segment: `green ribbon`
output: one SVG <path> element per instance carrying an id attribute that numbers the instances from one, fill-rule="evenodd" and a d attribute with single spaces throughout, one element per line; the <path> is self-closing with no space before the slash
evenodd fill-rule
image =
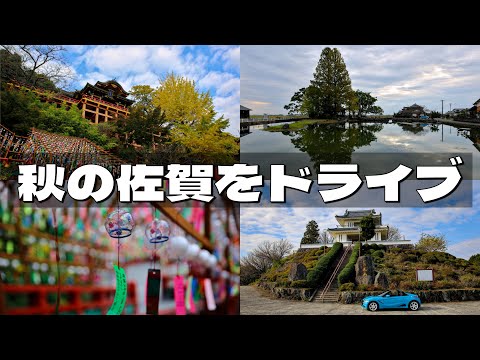
<path id="1" fill-rule="evenodd" d="M 112 305 L 110 309 L 108 310 L 107 315 L 120 315 L 123 311 L 126 302 L 127 294 L 127 288 L 126 275 L 124 269 L 114 265 L 114 268 L 116 276 L 116 290 L 114 300 Z"/>

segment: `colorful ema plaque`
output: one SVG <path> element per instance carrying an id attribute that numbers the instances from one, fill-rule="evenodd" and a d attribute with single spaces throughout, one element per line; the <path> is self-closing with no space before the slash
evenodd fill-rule
<path id="1" fill-rule="evenodd" d="M 108 310 L 107 315 L 120 315 L 123 311 L 126 302 L 127 294 L 127 288 L 126 275 L 124 269 L 114 265 L 114 268 L 116 276 L 116 290 L 114 300 L 112 305 L 110 309 Z"/>

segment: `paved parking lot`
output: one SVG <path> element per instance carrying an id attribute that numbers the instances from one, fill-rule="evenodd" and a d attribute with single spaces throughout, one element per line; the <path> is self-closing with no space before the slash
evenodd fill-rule
<path id="1" fill-rule="evenodd" d="M 242 286 L 240 294 L 240 313 L 247 315 L 370 315 L 374 316 L 379 315 L 480 315 L 480 301 L 453 302 L 443 303 L 425 303 L 417 312 L 402 310 L 396 310 L 380 311 L 373 313 L 364 309 L 358 304 L 324 303 L 312 303 L 301 301 L 286 300 L 273 298 L 268 291 L 251 286 Z"/>

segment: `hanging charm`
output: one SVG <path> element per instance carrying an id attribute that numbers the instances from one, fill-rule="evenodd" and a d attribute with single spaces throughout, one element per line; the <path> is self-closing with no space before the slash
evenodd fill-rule
<path id="1" fill-rule="evenodd" d="M 153 269 L 148 269 L 147 284 L 147 303 L 146 314 L 154 315 L 158 315 L 158 311 L 161 282 L 161 270 L 155 268 L 156 253 L 160 248 L 164 246 L 169 239 L 170 235 L 170 224 L 164 220 L 154 219 L 151 223 L 146 226 L 145 233 L 144 246 L 152 252 L 153 264 Z"/>

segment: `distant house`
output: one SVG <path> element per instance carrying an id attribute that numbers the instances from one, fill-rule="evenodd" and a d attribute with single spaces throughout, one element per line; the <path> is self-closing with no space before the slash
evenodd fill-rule
<path id="1" fill-rule="evenodd" d="M 469 114 L 470 110 L 471 109 L 465 108 L 456 108 L 452 110 L 446 113 L 446 114 L 448 117 L 457 118 L 457 117 L 462 118 L 467 118 Z"/>
<path id="2" fill-rule="evenodd" d="M 473 105 L 473 107 L 469 109 L 470 114 L 472 118 L 480 118 L 480 99 L 478 99 Z"/>
<path id="3" fill-rule="evenodd" d="M 244 106 L 240 105 L 240 119 L 246 119 L 250 118 L 250 112 L 252 110 Z"/>
<path id="4" fill-rule="evenodd" d="M 429 114 L 430 112 L 423 106 L 422 106 L 415 103 L 414 104 L 410 106 L 404 107 L 395 115 L 395 117 L 406 118 L 420 118 L 421 116 L 425 116 Z"/>

